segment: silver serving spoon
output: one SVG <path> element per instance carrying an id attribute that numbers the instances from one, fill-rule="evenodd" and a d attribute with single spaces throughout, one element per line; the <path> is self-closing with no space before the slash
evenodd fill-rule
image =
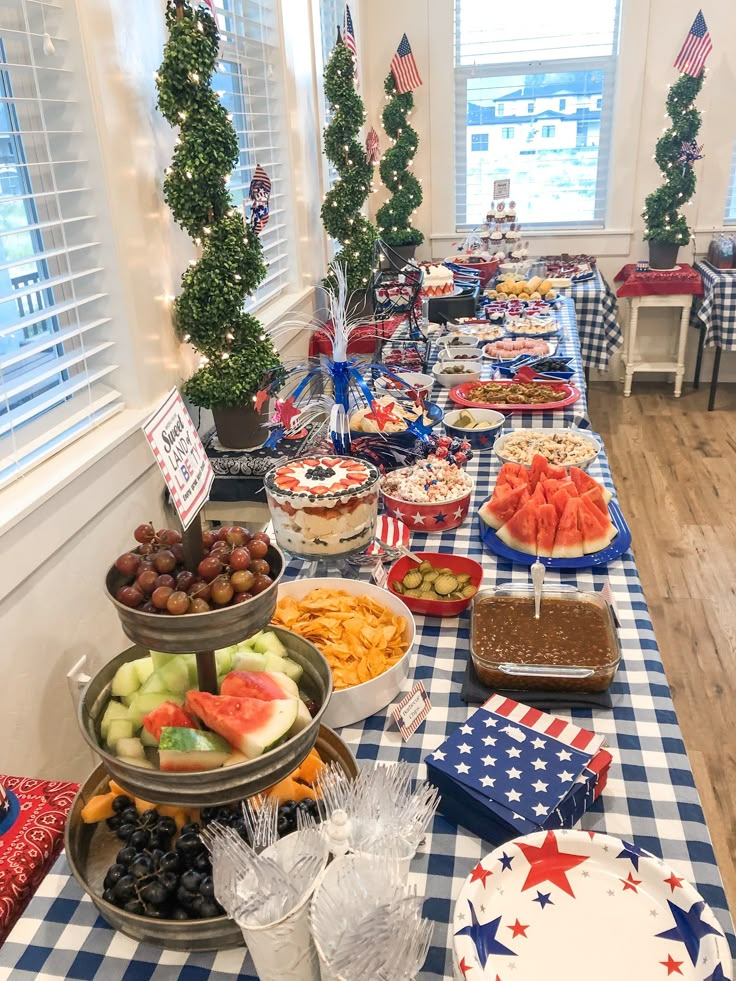
<path id="1" fill-rule="evenodd" d="M 540 615 L 543 585 L 545 573 L 545 566 L 539 560 L 538 556 L 536 560 L 531 567 L 531 573 L 534 590 L 535 619 L 539 619 Z"/>

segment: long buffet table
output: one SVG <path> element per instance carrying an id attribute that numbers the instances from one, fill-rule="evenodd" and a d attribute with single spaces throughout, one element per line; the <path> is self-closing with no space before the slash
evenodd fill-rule
<path id="1" fill-rule="evenodd" d="M 601 569 L 547 573 L 547 582 L 563 581 L 590 590 L 609 582 L 620 624 L 623 658 L 611 690 L 613 710 L 576 709 L 566 714 L 605 737 L 613 759 L 605 792 L 581 822 L 585 829 L 609 832 L 655 854 L 692 882 L 712 907 L 736 954 L 733 929 L 722 885 L 632 552 Z M 189 981 L 225 981 L 234 977 L 254 978 L 252 964 L 242 950 L 190 955 L 141 945 L 109 928 L 77 885 L 62 854 L 0 951 L 0 977 L 71 978 L 100 981 L 183 978 Z M 419 616 L 413 676 L 423 681 L 434 706 L 428 719 L 405 745 L 385 711 L 340 732 L 360 760 L 407 761 L 416 764 L 418 777 L 424 776 L 423 758 L 465 721 L 472 709 L 459 697 L 469 645 L 469 613 L 457 619 L 434 620 Z M 419 979 L 452 978 L 450 921 L 453 902 L 470 870 L 492 847 L 439 816 L 412 864 L 413 879 L 426 899 L 425 913 L 436 922 L 432 947 Z M 490 450 L 476 455 L 467 468 L 477 483 L 471 515 L 461 527 L 440 535 L 413 535 L 415 549 L 465 553 L 483 563 L 485 585 L 528 580 L 528 570 L 499 560 L 485 551 L 478 537 L 475 512 L 491 490 L 500 465 Z M 515 414 L 511 425 L 560 425 L 587 413 L 582 366 L 572 300 L 564 300 L 560 312 L 566 328 L 559 352 L 575 357 L 575 382 L 583 394 L 576 404 L 558 412 Z M 614 487 L 607 461 L 603 453 L 590 468 L 591 475 Z M 299 567 L 293 563 L 289 572 L 295 576 Z"/>

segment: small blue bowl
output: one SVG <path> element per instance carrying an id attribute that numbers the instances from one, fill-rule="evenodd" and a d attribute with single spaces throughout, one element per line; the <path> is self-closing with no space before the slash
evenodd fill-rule
<path id="1" fill-rule="evenodd" d="M 453 410 L 446 412 L 443 421 L 446 434 L 452 437 L 467 440 L 474 451 L 482 451 L 492 449 L 495 440 L 507 420 L 502 413 L 489 409 L 480 409 L 472 408 L 464 410 Z M 470 411 L 477 421 L 489 421 L 492 427 L 479 430 L 461 428 L 453 425 L 453 421 L 457 419 L 463 411 Z"/>

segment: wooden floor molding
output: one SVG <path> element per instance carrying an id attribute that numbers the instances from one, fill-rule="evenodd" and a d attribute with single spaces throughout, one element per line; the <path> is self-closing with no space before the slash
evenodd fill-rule
<path id="1" fill-rule="evenodd" d="M 637 384 L 633 396 L 624 399 L 620 384 L 592 383 L 589 394 L 592 427 L 603 437 L 622 507 L 632 532 L 633 547 L 683 735 L 715 848 L 731 910 L 736 912 L 736 385 L 720 385 L 716 411 L 707 413 L 708 386 L 698 392 L 687 390 L 679 400 L 673 397 L 671 384 Z"/>

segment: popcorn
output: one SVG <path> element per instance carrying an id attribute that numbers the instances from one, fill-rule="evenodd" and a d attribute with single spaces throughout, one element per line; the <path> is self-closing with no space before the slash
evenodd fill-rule
<path id="1" fill-rule="evenodd" d="M 473 483 L 468 474 L 440 457 L 447 455 L 447 447 L 438 447 L 437 454 L 416 463 L 413 466 L 396 471 L 386 476 L 383 482 L 383 491 L 392 497 L 411 503 L 442 503 L 456 500 L 466 494 L 472 489 Z"/>

